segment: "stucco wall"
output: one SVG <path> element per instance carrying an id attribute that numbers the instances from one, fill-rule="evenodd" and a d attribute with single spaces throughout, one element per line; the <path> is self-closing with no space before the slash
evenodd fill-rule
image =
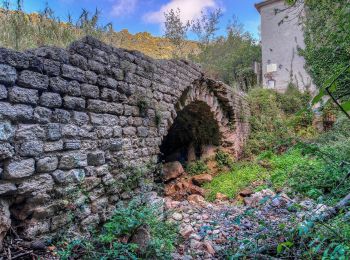
<path id="1" fill-rule="evenodd" d="M 261 16 L 262 60 L 263 82 L 265 87 L 269 87 L 268 80 L 275 80 L 275 89 L 280 92 L 284 92 L 290 82 L 294 83 L 300 90 L 305 91 L 309 86 L 311 91 L 315 90 L 311 78 L 304 68 L 305 62 L 304 58 L 298 54 L 298 48 L 305 48 L 303 33 L 298 16 L 302 8 L 301 6 L 289 9 L 276 14 L 276 10 L 283 10 L 287 7 L 282 0 L 280 1 L 271 1 L 272 3 L 262 6 L 260 10 Z M 276 64 L 277 68 L 277 72 L 268 73 L 267 68 L 268 64 Z M 278 25 L 283 19 L 284 21 L 282 24 Z"/>

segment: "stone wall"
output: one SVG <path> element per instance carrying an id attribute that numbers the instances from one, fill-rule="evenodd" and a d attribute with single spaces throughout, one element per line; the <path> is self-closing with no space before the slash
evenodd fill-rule
<path id="1" fill-rule="evenodd" d="M 205 77 L 198 67 L 184 61 L 154 60 L 138 52 L 117 49 L 106 45 L 89 36 L 74 43 L 66 50 L 53 47 L 43 47 L 22 53 L 0 48 L 0 237 L 0 242 L 11 224 L 20 236 L 29 240 L 54 234 L 69 229 L 83 232 L 107 219 L 118 201 L 131 198 L 135 193 L 153 190 L 152 171 L 136 170 L 158 162 L 159 147 L 180 110 L 195 101 L 201 101 L 207 104 L 219 125 L 222 147 L 238 156 L 249 131 L 248 122 L 249 110 L 243 94 L 232 91 L 228 86 Z"/>

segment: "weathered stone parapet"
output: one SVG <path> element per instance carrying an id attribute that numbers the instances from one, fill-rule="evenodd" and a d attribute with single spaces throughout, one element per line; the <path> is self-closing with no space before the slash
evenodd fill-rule
<path id="1" fill-rule="evenodd" d="M 152 189 L 152 185 L 146 185 L 140 179 L 149 178 L 152 184 L 152 176 L 149 171 L 133 171 L 157 162 L 162 142 L 177 116 L 187 105 L 200 101 L 212 112 L 208 115 L 218 124 L 220 131 L 220 144 L 238 155 L 249 131 L 247 121 L 249 110 L 243 95 L 233 91 L 225 84 L 208 79 L 196 65 L 183 61 L 167 60 L 154 60 L 138 52 L 119 49 L 107 45 L 91 37 L 87 37 L 74 43 L 66 50 L 53 47 L 43 47 L 22 53 L 0 48 L 0 201 L 0 217 L 5 219 L 4 225 L 0 225 L 0 240 L 10 220 L 21 236 L 30 239 L 45 237 L 67 228 L 83 231 L 106 220 L 119 199 L 129 199 L 133 193 Z"/>

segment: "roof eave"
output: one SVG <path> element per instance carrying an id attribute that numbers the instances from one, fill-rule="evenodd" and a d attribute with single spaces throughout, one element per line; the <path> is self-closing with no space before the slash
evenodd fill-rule
<path id="1" fill-rule="evenodd" d="M 266 0 L 255 4 L 255 7 L 259 13 L 261 12 L 261 8 L 263 7 L 274 3 L 284 1 L 282 0 Z"/>

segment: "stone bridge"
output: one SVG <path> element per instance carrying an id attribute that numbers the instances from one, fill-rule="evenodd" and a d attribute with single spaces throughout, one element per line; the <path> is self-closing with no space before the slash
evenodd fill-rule
<path id="1" fill-rule="evenodd" d="M 53 47 L 43 47 L 22 53 L 0 48 L 0 242 L 12 224 L 20 236 L 26 239 L 43 238 L 67 229 L 83 231 L 106 220 L 114 209 L 118 201 L 130 199 L 135 194 L 152 190 L 154 186 L 151 166 L 162 160 L 187 160 L 191 151 L 198 158 L 207 145 L 219 146 L 238 157 L 249 131 L 248 119 L 249 109 L 242 93 L 235 92 L 227 85 L 207 78 L 198 67 L 185 61 L 165 60 L 154 60 L 138 52 L 119 49 L 106 45 L 91 37 L 87 37 L 74 43 L 66 50 Z"/>

